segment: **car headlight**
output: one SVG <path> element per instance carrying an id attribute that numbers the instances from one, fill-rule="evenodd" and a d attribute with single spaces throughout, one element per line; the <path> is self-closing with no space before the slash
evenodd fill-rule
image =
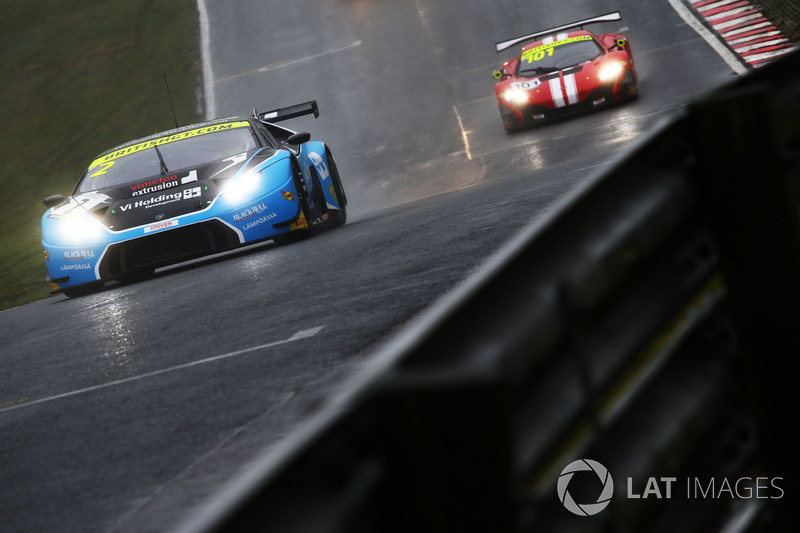
<path id="1" fill-rule="evenodd" d="M 619 78 L 623 71 L 623 65 L 620 63 L 615 61 L 615 62 L 606 63 L 601 67 L 598 75 L 600 80 L 604 82 L 615 80 Z"/>
<path id="2" fill-rule="evenodd" d="M 528 102 L 528 92 L 524 90 L 516 89 L 510 89 L 503 94 L 503 98 L 510 103 L 518 105 L 524 104 Z"/>
<path id="3" fill-rule="evenodd" d="M 56 237 L 62 244 L 88 244 L 98 242 L 104 235 L 105 229 L 101 222 L 91 215 L 87 213 L 75 213 L 65 216 L 57 217 L 58 222 L 56 228 Z"/>
<path id="4" fill-rule="evenodd" d="M 234 181 L 229 182 L 226 186 L 221 196 L 236 204 L 244 202 L 251 198 L 258 189 L 261 183 L 261 179 L 260 172 L 253 172 L 243 175 Z"/>

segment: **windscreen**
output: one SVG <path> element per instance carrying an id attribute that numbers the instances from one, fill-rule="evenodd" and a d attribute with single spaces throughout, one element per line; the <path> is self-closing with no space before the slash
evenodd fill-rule
<path id="1" fill-rule="evenodd" d="M 183 169 L 202 165 L 254 150 L 258 145 L 248 121 L 237 121 L 197 128 L 145 141 L 128 146 L 102 156 L 93 161 L 76 188 L 77 193 L 97 190 L 117 186 Z"/>
<path id="2" fill-rule="evenodd" d="M 603 48 L 589 35 L 583 35 L 537 46 L 524 51 L 521 56 L 518 69 L 517 76 L 522 77 L 533 77 L 552 72 L 592 60 L 603 54 Z"/>

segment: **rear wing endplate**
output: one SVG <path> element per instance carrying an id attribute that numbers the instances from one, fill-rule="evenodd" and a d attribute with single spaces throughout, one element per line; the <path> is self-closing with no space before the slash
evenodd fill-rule
<path id="1" fill-rule="evenodd" d="M 254 108 L 253 115 L 260 121 L 273 123 L 306 115 L 313 114 L 314 118 L 318 118 L 319 112 L 316 100 L 307 102 L 260 113 Z"/>
<path id="2" fill-rule="evenodd" d="M 617 11 L 600 16 L 571 23 L 561 26 L 544 30 L 538 32 L 504 41 L 495 43 L 496 51 L 500 52 L 512 46 L 528 40 L 543 36 L 557 33 L 561 31 L 582 26 L 588 24 L 602 22 L 621 20 L 621 13 Z"/>

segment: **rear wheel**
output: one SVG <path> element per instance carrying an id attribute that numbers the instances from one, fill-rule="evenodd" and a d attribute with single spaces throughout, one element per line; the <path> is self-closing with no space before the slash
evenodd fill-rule
<path id="1" fill-rule="evenodd" d="M 311 166 L 310 171 L 310 176 L 312 192 L 309 196 L 310 202 L 309 211 L 313 220 L 319 222 L 328 211 L 326 200 L 318 174 L 315 168 Z"/>
<path id="2" fill-rule="evenodd" d="M 334 228 L 344 225 L 347 219 L 347 209 L 346 211 L 347 200 L 346 196 L 335 161 L 330 150 L 326 147 L 326 151 L 327 163 L 335 195 L 339 208 L 336 212 L 329 214 L 329 220 L 328 224 L 330 228 Z"/>

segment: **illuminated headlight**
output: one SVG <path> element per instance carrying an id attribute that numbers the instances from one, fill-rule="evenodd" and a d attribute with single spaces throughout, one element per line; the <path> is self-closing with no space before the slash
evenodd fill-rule
<path id="1" fill-rule="evenodd" d="M 235 180 L 228 183 L 225 188 L 222 194 L 223 197 L 234 203 L 242 203 L 250 199 L 257 191 L 261 183 L 260 172 L 252 172 L 244 175 Z"/>
<path id="2" fill-rule="evenodd" d="M 523 90 L 515 89 L 510 89 L 503 94 L 503 98 L 510 103 L 518 105 L 524 104 L 528 102 L 528 92 Z"/>
<path id="3" fill-rule="evenodd" d="M 58 217 L 57 233 L 57 237 L 62 244 L 87 244 L 99 241 L 103 236 L 105 232 L 104 225 L 93 216 L 88 214 L 73 214 L 66 216 Z"/>
<path id="4" fill-rule="evenodd" d="M 617 62 L 605 63 L 600 69 L 599 74 L 599 79 L 604 82 L 612 81 L 618 79 L 623 71 L 623 65 Z"/>

